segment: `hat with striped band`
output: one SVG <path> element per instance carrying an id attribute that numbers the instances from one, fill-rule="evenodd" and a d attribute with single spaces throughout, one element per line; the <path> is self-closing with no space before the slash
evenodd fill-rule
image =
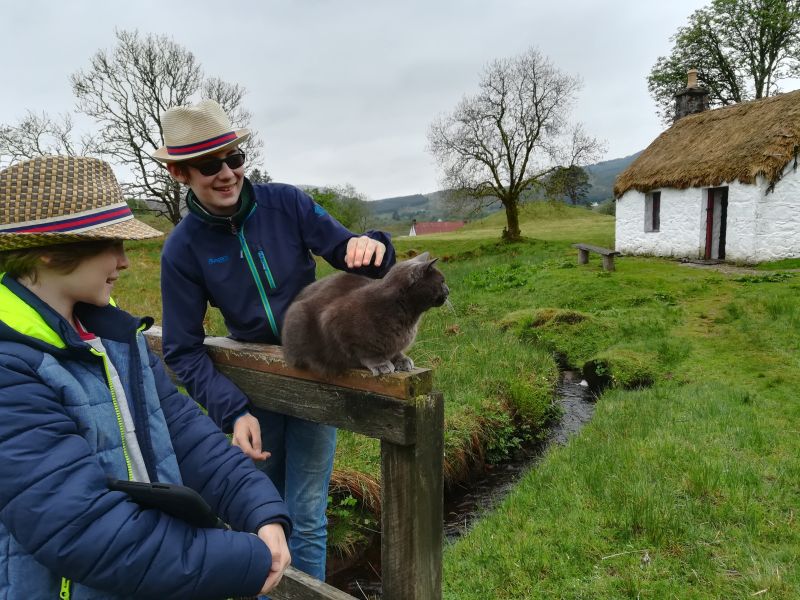
<path id="1" fill-rule="evenodd" d="M 109 164 L 96 158 L 65 156 L 43 156 L 12 165 L 0 172 L 0 251 L 66 243 L 106 239 L 135 240 L 162 236 L 161 232 L 134 218 Z"/>
<path id="2" fill-rule="evenodd" d="M 154 152 L 151 156 L 160 162 L 169 163 L 187 160 L 236 146 L 248 139 L 251 135 L 248 129 L 234 130 L 227 115 L 219 104 L 212 100 L 204 100 L 193 106 L 181 106 L 168 109 L 161 117 L 161 124 L 163 131 L 165 145 Z"/>

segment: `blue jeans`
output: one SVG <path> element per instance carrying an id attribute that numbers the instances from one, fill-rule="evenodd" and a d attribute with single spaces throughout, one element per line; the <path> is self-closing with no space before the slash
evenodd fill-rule
<path id="1" fill-rule="evenodd" d="M 257 461 L 256 465 L 267 474 L 286 503 L 293 523 L 293 530 L 288 542 L 292 562 L 292 566 L 320 580 L 325 581 L 327 529 L 326 513 L 329 481 L 331 477 L 336 440 L 336 428 L 255 408 L 250 410 L 259 421 L 261 429 L 262 448 L 273 455 L 265 461 Z"/>

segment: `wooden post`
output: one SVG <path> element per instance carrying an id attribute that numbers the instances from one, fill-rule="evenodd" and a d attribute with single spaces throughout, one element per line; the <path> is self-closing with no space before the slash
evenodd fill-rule
<path id="1" fill-rule="evenodd" d="M 427 600 L 441 598 L 443 525 L 443 445 L 444 403 L 441 393 L 434 392 L 416 398 L 416 444 L 412 446 L 401 446 L 385 440 L 381 441 L 382 502 L 382 599 L 387 600 Z"/>
<path id="2" fill-rule="evenodd" d="M 615 271 L 614 258 L 614 254 L 602 255 L 603 262 L 603 266 L 604 270 L 609 271 Z"/>
<path id="3" fill-rule="evenodd" d="M 579 248 L 578 251 L 578 264 L 587 264 L 589 260 L 589 251 L 581 248 Z"/>

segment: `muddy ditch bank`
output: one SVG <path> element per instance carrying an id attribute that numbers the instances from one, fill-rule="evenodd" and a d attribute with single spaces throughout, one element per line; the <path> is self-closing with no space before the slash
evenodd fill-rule
<path id="1" fill-rule="evenodd" d="M 562 372 L 555 396 L 562 409 L 562 416 L 550 429 L 545 441 L 530 442 L 519 447 L 508 460 L 487 467 L 484 472 L 470 480 L 455 485 L 445 491 L 444 506 L 444 534 L 447 543 L 453 542 L 466 533 L 481 516 L 496 507 L 508 494 L 522 477 L 538 463 L 552 444 L 565 444 L 570 437 L 578 433 L 593 415 L 597 391 L 590 388 L 582 378 L 580 371 L 567 370 Z M 380 562 L 380 537 L 377 533 L 357 561 L 344 568 L 336 569 L 328 575 L 326 582 L 360 599 L 371 600 L 381 597 Z"/>

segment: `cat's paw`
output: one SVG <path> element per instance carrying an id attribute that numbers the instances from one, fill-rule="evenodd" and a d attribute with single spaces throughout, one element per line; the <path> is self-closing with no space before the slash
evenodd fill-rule
<path id="1" fill-rule="evenodd" d="M 396 371 L 409 371 L 413 370 L 415 365 L 413 361 L 410 357 L 406 356 L 402 356 L 394 360 L 393 363 Z"/>
<path id="2" fill-rule="evenodd" d="M 389 374 L 395 372 L 395 365 L 390 361 L 387 361 L 379 363 L 364 364 L 365 367 L 370 370 L 373 375 Z"/>

